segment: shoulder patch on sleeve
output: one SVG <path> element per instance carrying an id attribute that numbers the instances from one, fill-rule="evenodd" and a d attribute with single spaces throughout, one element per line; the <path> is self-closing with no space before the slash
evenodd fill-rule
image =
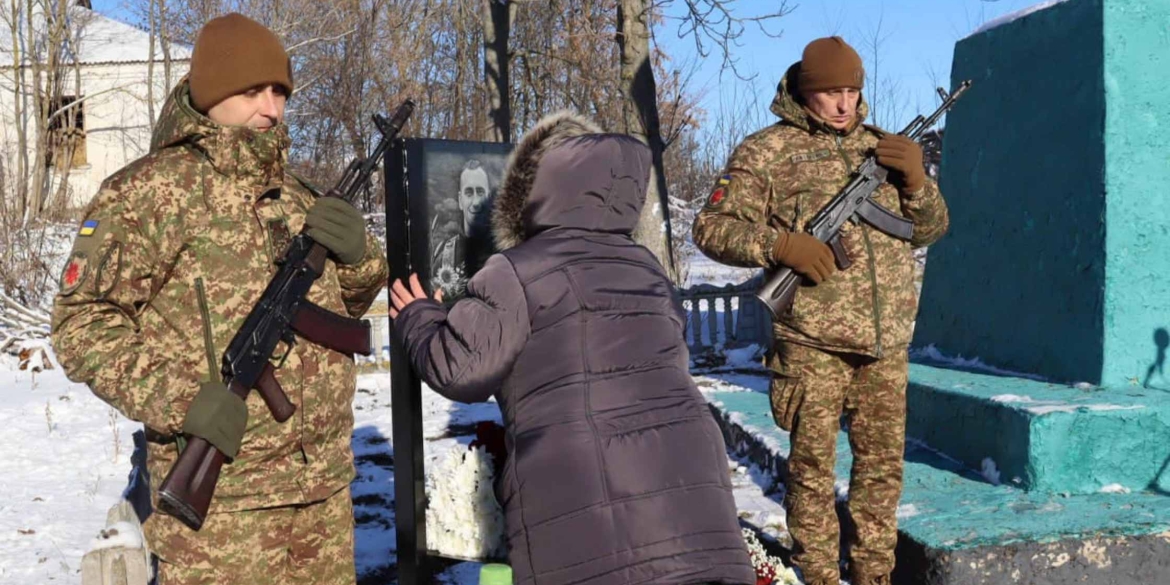
<path id="1" fill-rule="evenodd" d="M 94 280 L 94 293 L 97 298 L 104 299 L 110 294 L 119 282 L 121 275 L 121 261 L 122 243 L 118 241 L 112 241 L 106 247 L 96 268 Z"/>
<path id="2" fill-rule="evenodd" d="M 726 199 L 726 194 L 724 186 L 718 186 L 709 196 L 707 202 L 707 207 L 719 207 Z"/>
<path id="3" fill-rule="evenodd" d="M 98 248 L 103 242 L 110 227 L 110 220 L 88 219 L 82 222 L 74 239 L 72 249 L 72 253 L 80 253 L 88 256 Z"/>
<path id="4" fill-rule="evenodd" d="M 85 253 L 76 251 L 71 254 L 62 271 L 59 281 L 60 295 L 67 296 L 77 291 L 86 280 L 89 273 L 89 256 Z"/>
<path id="5" fill-rule="evenodd" d="M 733 174 L 724 174 L 718 178 L 715 185 L 707 198 L 705 208 L 717 208 L 723 205 L 727 200 L 733 189 Z"/>

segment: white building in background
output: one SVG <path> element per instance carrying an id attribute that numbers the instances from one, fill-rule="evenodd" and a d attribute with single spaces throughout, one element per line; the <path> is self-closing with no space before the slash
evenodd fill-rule
<path id="1" fill-rule="evenodd" d="M 70 17 L 80 32 L 76 61 L 80 66 L 80 91 L 78 96 L 65 95 L 62 103 L 70 103 L 74 97 L 82 100 L 76 129 L 70 129 L 80 140 L 68 172 L 69 196 L 72 207 L 83 207 L 94 195 L 103 180 L 126 164 L 146 154 L 150 146 L 151 110 L 148 106 L 148 83 L 153 75 L 154 113 L 156 117 L 170 89 L 189 69 L 191 47 L 171 44 L 171 79 L 166 77 L 162 51 L 157 38 L 152 72 L 149 32 L 81 7 L 70 7 Z M 14 155 L 18 148 L 15 116 L 16 80 L 8 19 L 0 20 L 0 35 L 7 40 L 0 41 L 0 163 L 12 170 L 15 166 Z M 73 68 L 69 67 L 69 87 L 73 87 Z M 35 106 L 30 103 L 25 109 L 30 115 Z M 26 75 L 31 75 L 26 64 Z"/>

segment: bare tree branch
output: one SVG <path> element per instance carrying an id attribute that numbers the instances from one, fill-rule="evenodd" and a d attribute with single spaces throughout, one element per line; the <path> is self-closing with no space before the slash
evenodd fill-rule
<path id="1" fill-rule="evenodd" d="M 773 33 L 767 29 L 767 24 L 790 13 L 796 6 L 789 7 L 787 0 L 779 0 L 778 5 L 774 10 L 760 15 L 747 17 L 735 15 L 732 8 L 736 0 L 682 0 L 685 14 L 681 16 L 665 16 L 666 20 L 678 20 L 677 36 L 681 39 L 690 36 L 694 41 L 697 53 L 704 58 L 710 55 L 712 45 L 719 50 L 722 60 L 721 71 L 731 70 L 736 77 L 743 80 L 749 79 L 740 73 L 737 66 L 738 60 L 733 55 L 733 48 L 739 47 L 747 23 L 755 24 L 764 35 L 773 38 L 779 38 L 781 31 Z M 665 8 L 675 3 L 677 0 L 660 0 L 653 7 L 658 8 Z"/>

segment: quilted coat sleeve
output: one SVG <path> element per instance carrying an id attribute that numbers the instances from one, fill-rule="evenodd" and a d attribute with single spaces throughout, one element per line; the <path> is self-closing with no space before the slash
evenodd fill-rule
<path id="1" fill-rule="evenodd" d="M 467 296 L 448 309 L 433 300 L 415 301 L 406 307 L 395 320 L 395 333 L 400 336 L 415 371 L 433 390 L 450 399 L 467 403 L 486 401 L 499 387 L 511 370 L 530 334 L 529 318 L 523 287 L 511 263 L 505 256 L 497 254 L 491 257 L 468 283 Z"/>

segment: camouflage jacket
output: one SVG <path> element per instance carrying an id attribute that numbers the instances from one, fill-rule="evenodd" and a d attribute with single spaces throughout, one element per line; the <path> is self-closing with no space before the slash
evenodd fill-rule
<path id="1" fill-rule="evenodd" d="M 299 233 L 315 194 L 284 170 L 289 136 L 283 124 L 267 132 L 217 125 L 191 108 L 185 81 L 170 95 L 154 134 L 150 153 L 108 177 L 87 210 L 61 281 L 52 319 L 53 345 L 69 379 L 87 384 L 97 396 L 147 427 L 149 470 L 154 493 L 177 458 L 176 438 L 186 411 L 201 382 L 218 377 L 222 353 L 276 270 L 274 264 L 292 234 Z M 275 375 L 297 410 L 292 420 L 277 424 L 256 391 L 247 396 L 248 425 L 238 457 L 222 469 L 211 513 L 319 501 L 347 485 L 355 475 L 350 444 L 353 427 L 352 402 L 356 386 L 354 358 L 299 340 Z M 366 257 L 354 266 L 336 266 L 332 260 L 308 294 L 309 300 L 337 314 L 362 315 L 386 283 L 387 269 L 380 245 L 368 235 Z"/>
<path id="2" fill-rule="evenodd" d="M 808 113 L 782 82 L 771 109 L 782 121 L 747 137 L 735 150 L 693 227 L 693 241 L 706 255 L 727 265 L 772 268 L 771 249 L 779 231 L 801 231 L 847 182 L 855 169 L 872 151 L 883 131 L 860 123 L 869 111 L 863 99 L 859 107 L 858 121 L 849 132 L 836 132 Z M 858 353 L 879 357 L 886 351 L 904 349 L 909 342 L 917 307 L 912 248 L 926 246 L 940 238 L 948 227 L 947 209 L 935 182 L 928 179 L 924 188 L 914 193 L 901 193 L 891 184 L 882 185 L 873 196 L 878 204 L 915 222 L 912 240 L 906 243 L 863 224 L 848 223 L 842 230 L 842 241 L 854 263 L 849 269 L 835 273 L 819 285 L 800 287 L 790 311 L 774 324 L 777 338 L 827 350 Z"/>

